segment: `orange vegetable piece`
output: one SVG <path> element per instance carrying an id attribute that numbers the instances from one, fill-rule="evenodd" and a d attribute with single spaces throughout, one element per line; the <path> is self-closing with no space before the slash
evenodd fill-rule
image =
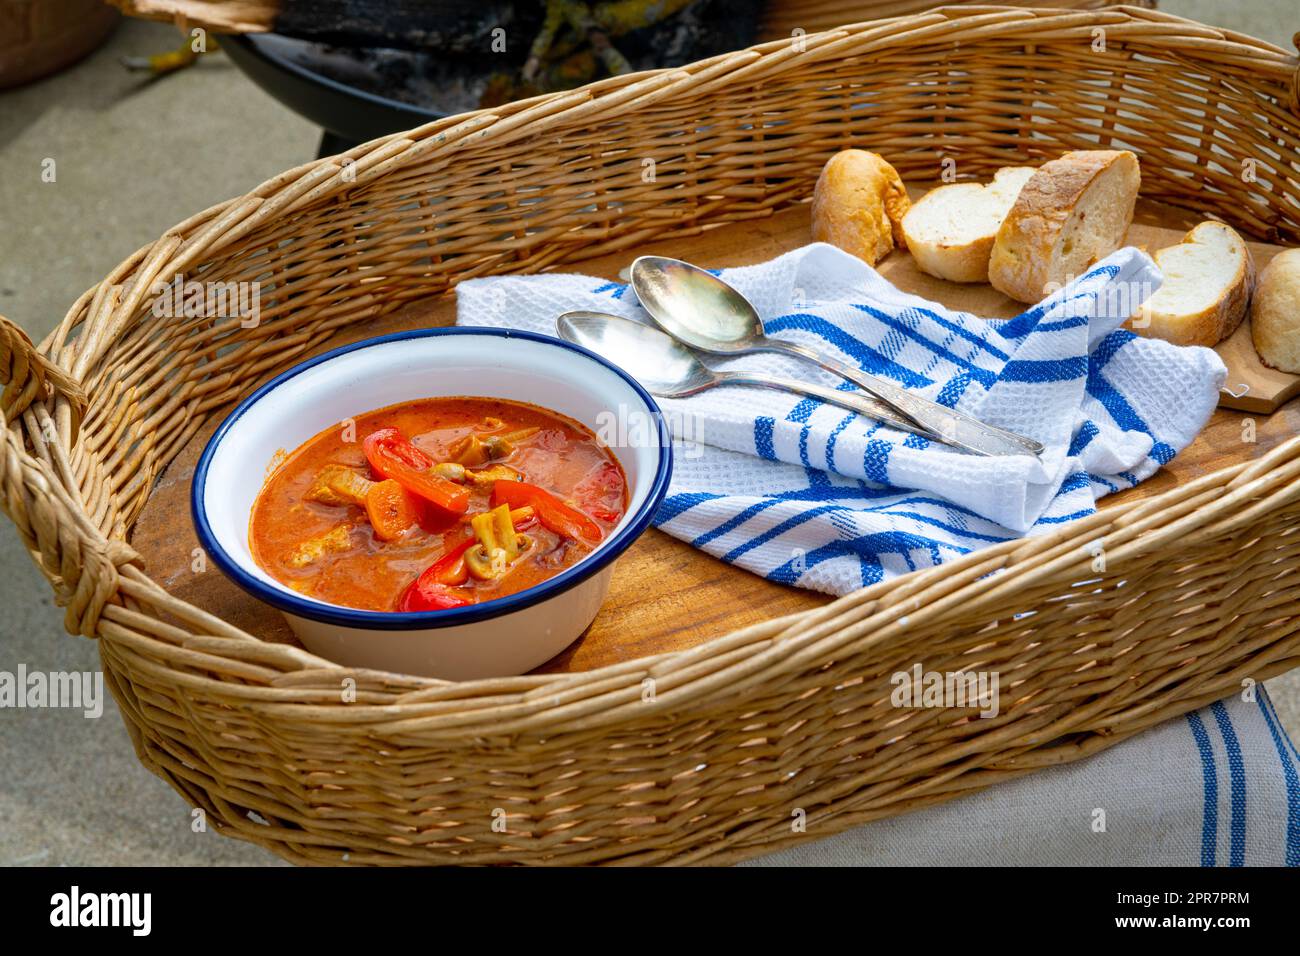
<path id="1" fill-rule="evenodd" d="M 437 474 L 432 459 L 407 440 L 394 428 L 385 428 L 372 433 L 364 439 L 363 446 L 366 457 L 372 469 L 382 478 L 397 481 L 408 491 L 450 512 L 462 515 L 468 508 L 470 496 L 469 490 Z"/>
<path id="2" fill-rule="evenodd" d="M 541 524 L 555 533 L 574 540 L 584 541 L 590 544 L 598 544 L 605 535 L 600 526 L 584 513 L 568 505 L 541 487 L 522 481 L 498 481 L 494 484 L 491 501 L 494 507 L 502 503 L 508 504 L 512 508 L 533 507 L 537 519 Z"/>
<path id="3" fill-rule="evenodd" d="M 365 508 L 376 537 L 386 541 L 396 539 L 413 526 L 419 523 L 421 512 L 419 501 L 398 482 L 390 478 L 373 484 L 365 496 Z"/>

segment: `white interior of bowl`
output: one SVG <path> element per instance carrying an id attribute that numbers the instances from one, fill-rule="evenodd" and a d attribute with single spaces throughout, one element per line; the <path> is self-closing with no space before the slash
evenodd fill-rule
<path id="1" fill-rule="evenodd" d="M 425 398 L 459 396 L 483 396 L 531 403 L 567 416 L 593 430 L 618 458 L 628 480 L 629 508 L 608 541 L 628 522 L 650 493 L 661 453 L 648 406 L 626 380 L 611 370 L 560 343 L 483 333 L 414 337 L 359 348 L 327 360 L 289 378 L 248 407 L 228 429 L 210 459 L 202 503 L 215 540 L 234 562 L 273 588 L 303 598 L 264 572 L 252 559 L 248 538 L 251 507 L 277 460 L 312 437 L 347 420 L 382 407 Z"/>

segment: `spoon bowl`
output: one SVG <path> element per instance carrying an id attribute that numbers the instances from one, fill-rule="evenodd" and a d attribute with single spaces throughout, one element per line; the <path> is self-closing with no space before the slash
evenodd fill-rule
<path id="1" fill-rule="evenodd" d="M 779 377 L 738 371 L 715 371 L 704 365 L 690 348 L 658 329 L 614 315 L 582 310 L 563 313 L 556 321 L 557 333 L 562 338 L 605 357 L 639 380 L 654 395 L 665 398 L 685 398 L 710 388 L 726 385 L 768 388 L 787 391 L 815 398 L 907 431 L 916 431 L 915 426 L 881 403 L 862 395 Z"/>
<path id="2" fill-rule="evenodd" d="M 759 314 L 747 298 L 711 272 L 679 260 L 657 256 L 640 256 L 634 262 L 630 271 L 631 283 L 642 305 L 660 327 L 679 340 L 699 350 L 718 354 L 741 353 L 753 350 L 754 344 L 764 338 L 763 324 Z"/>
<path id="3" fill-rule="evenodd" d="M 658 329 L 616 316 L 603 313 L 579 310 L 565 313 L 557 319 L 557 331 L 561 338 L 608 358 L 640 381 L 654 394 L 664 397 L 684 397 L 708 387 L 715 382 L 715 374 L 700 362 L 689 349 Z"/>
<path id="4" fill-rule="evenodd" d="M 863 371 L 804 344 L 766 336 L 761 316 L 746 297 L 714 274 L 689 263 L 661 256 L 640 256 L 632 263 L 629 280 L 643 307 L 660 329 L 681 342 L 705 353 L 731 355 L 769 351 L 809 361 L 858 386 L 877 402 L 887 406 L 896 419 L 905 422 L 907 429 L 964 451 L 987 456 L 1012 455 L 1037 456 L 1045 447 L 1033 439 L 985 423 L 972 416 L 924 398 L 887 379 Z"/>

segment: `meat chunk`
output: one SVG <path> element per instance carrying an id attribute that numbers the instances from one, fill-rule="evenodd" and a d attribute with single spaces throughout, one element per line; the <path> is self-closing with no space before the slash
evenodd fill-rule
<path id="1" fill-rule="evenodd" d="M 327 554 L 345 551 L 351 544 L 351 526 L 342 524 L 323 534 L 308 540 L 293 550 L 286 559 L 286 564 L 295 569 L 301 569 L 319 560 Z"/>
<path id="2" fill-rule="evenodd" d="M 353 505 L 364 506 L 366 496 L 374 483 L 356 471 L 342 465 L 332 464 L 322 469 L 316 476 L 306 496 L 308 500 L 328 505 Z"/>

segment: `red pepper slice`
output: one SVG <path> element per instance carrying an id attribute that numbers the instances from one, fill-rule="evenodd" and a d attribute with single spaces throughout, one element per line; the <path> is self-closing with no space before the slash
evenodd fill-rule
<path id="1" fill-rule="evenodd" d="M 432 467 L 435 463 L 429 456 L 404 437 L 396 427 L 386 427 L 371 433 L 364 439 L 363 444 L 368 458 L 373 447 L 383 443 L 391 454 L 407 465 L 417 470 L 425 470 Z"/>
<path id="2" fill-rule="evenodd" d="M 440 558 L 422 573 L 421 579 L 427 579 L 434 582 L 454 586 L 464 584 L 469 574 L 462 559 L 466 551 L 477 542 L 473 533 L 469 532 L 456 541 L 450 542 L 448 548 Z"/>
<path id="3" fill-rule="evenodd" d="M 469 575 L 463 560 L 464 553 L 477 541 L 474 534 L 467 528 L 455 536 L 449 534 L 445 540 L 446 549 L 442 555 L 422 573 L 408 588 L 400 600 L 399 611 L 413 611 L 435 610 L 463 606 L 474 603 L 467 593 L 456 587 L 465 583 Z"/>
<path id="4" fill-rule="evenodd" d="M 491 503 L 494 507 L 504 502 L 513 509 L 531 505 L 540 523 L 555 533 L 571 539 L 584 541 L 590 544 L 598 544 L 605 536 L 599 525 L 584 513 L 566 504 L 549 492 L 535 485 L 518 481 L 497 481 L 493 487 Z"/>
<path id="5" fill-rule="evenodd" d="M 468 489 L 438 475 L 430 470 L 434 464 L 431 458 L 403 437 L 397 429 L 389 427 L 372 433 L 363 440 L 364 453 L 371 467 L 381 479 L 394 479 L 408 491 L 452 513 L 463 514 L 468 508 L 470 495 Z"/>
<path id="6" fill-rule="evenodd" d="M 615 523 L 622 517 L 625 501 L 625 482 L 620 468 L 612 462 L 606 461 L 595 468 L 574 487 L 574 496 L 586 513 L 605 523 Z"/>
<path id="7" fill-rule="evenodd" d="M 468 606 L 474 602 L 468 598 L 463 590 L 435 582 L 424 582 L 422 575 L 407 590 L 402 596 L 398 610 L 404 612 L 434 611 Z"/>

